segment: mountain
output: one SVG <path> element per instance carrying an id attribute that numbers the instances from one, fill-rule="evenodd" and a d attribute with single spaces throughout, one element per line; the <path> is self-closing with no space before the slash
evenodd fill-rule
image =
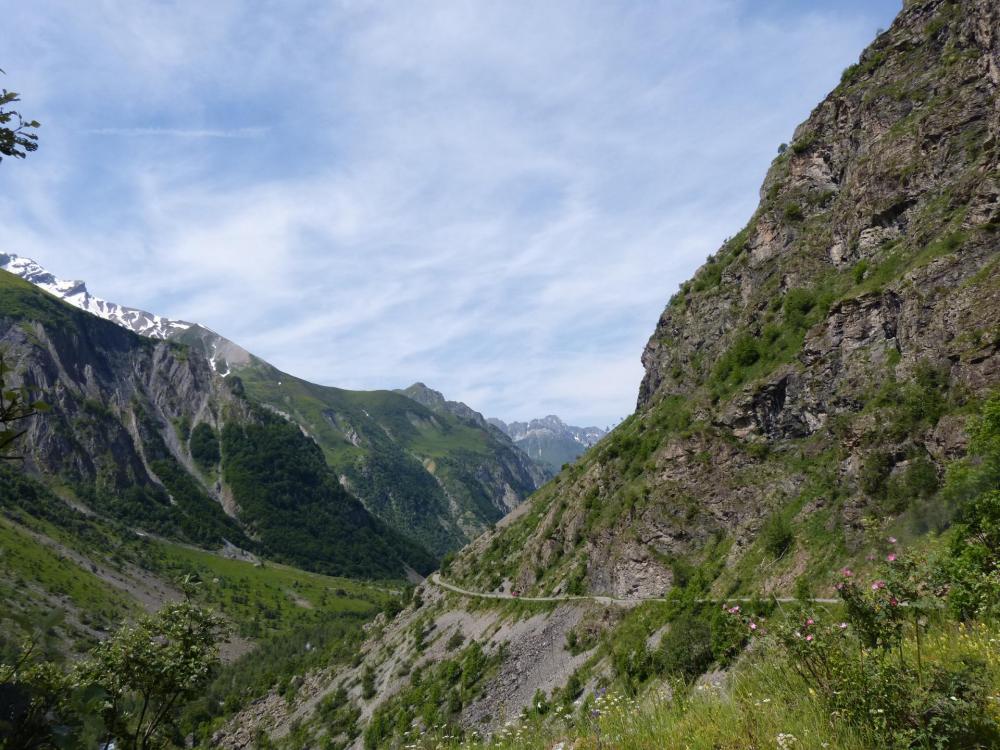
<path id="1" fill-rule="evenodd" d="M 322 449 L 329 465 L 338 473 L 341 483 L 377 516 L 440 556 L 463 545 L 508 513 L 540 485 L 545 476 L 505 437 L 481 421 L 464 419 L 446 410 L 434 410 L 400 393 L 391 391 L 350 391 L 306 382 L 280 371 L 255 357 L 232 369 L 250 397 L 297 422 Z"/>
<path id="2" fill-rule="evenodd" d="M 639 714 L 651 706 L 669 718 L 697 705 L 739 707 L 731 730 L 755 746 L 799 744 L 783 724 L 749 724 L 774 709 L 740 682 L 721 685 L 749 630 L 717 606 L 731 597 L 831 597 L 847 574 L 867 579 L 897 542 L 922 554 L 963 540 L 949 532 L 982 459 L 966 461 L 969 425 L 1000 386 L 1000 7 L 992 0 L 913 0 L 844 74 L 839 85 L 817 106 L 772 163 L 749 224 L 722 245 L 667 304 L 642 355 L 645 370 L 635 413 L 491 530 L 463 549 L 442 571 L 419 588 L 416 601 L 394 619 L 376 621 L 355 667 L 317 672 L 292 703 L 269 697 L 263 719 L 239 713 L 220 735 L 222 747 L 239 747 L 241 732 L 313 738 L 325 730 L 313 707 L 334 700 L 360 715 L 358 730 L 339 739 L 348 747 L 397 747 L 425 736 L 491 734 L 521 715 L 529 727 L 555 721 L 549 746 L 570 746 L 573 726 L 587 726 L 603 711 L 625 712 L 613 731 L 646 731 L 641 747 L 674 746 L 656 740 L 658 725 Z M 683 659 L 702 689 L 674 705 L 659 696 L 684 689 L 681 680 L 665 686 L 667 658 Z M 594 703 L 597 686 L 640 698 L 619 708 Z M 822 652 L 790 627 L 788 651 L 805 654 Z M 713 734 L 697 747 L 743 746 L 728 734 Z M 772 601 L 767 626 L 785 616 Z M 705 703 L 717 684 L 722 702 Z M 946 643 L 964 629 L 937 634 Z"/>
<path id="3" fill-rule="evenodd" d="M 205 359 L 213 372 L 231 381 L 230 385 L 270 411 L 296 422 L 317 444 L 342 485 L 380 519 L 438 556 L 462 546 L 510 511 L 541 484 L 546 476 L 499 432 L 469 407 L 455 404 L 455 410 L 430 408 L 412 388 L 405 395 L 386 391 L 358 392 L 313 384 L 282 372 L 228 339 L 201 325 L 168 319 L 92 297 L 82 281 L 62 281 L 30 259 L 4 253 L 0 258 L 1 267 L 76 307 L 150 338 L 168 339 Z"/>
<path id="4" fill-rule="evenodd" d="M 32 260 L 12 254 L 0 253 L 0 268 L 28 281 L 72 305 L 99 317 L 116 323 L 134 332 L 151 338 L 166 339 L 191 327 L 190 323 L 170 319 L 141 310 L 124 306 L 95 297 L 89 293 L 84 282 L 61 280 Z"/>
<path id="5" fill-rule="evenodd" d="M 321 574 L 400 581 L 414 570 L 428 572 L 435 557 L 376 518 L 342 486 L 317 445 L 290 422 L 248 398 L 237 380 L 222 379 L 192 348 L 172 341 L 145 337 L 65 303 L 16 276 L 0 270 L 0 347 L 6 367 L 5 388 L 23 387 L 49 405 L 45 413 L 30 420 L 18 447 L 25 460 L 0 465 L 0 625 L 0 650 L 5 656 L 26 636 L 49 623 L 45 649 L 55 652 L 73 651 L 102 637 L 117 620 L 181 595 L 172 580 L 178 571 L 217 570 L 221 564 L 208 551 L 195 568 L 183 562 L 201 549 L 270 566 L 283 563 Z M 284 589 L 267 595 L 256 615 L 234 615 L 247 636 L 261 635 L 291 619 Z M 248 562 L 239 579 L 229 581 L 232 595 L 255 579 L 264 590 L 277 575 L 294 581 L 317 580 L 304 573 L 257 573 Z"/>
<path id="6" fill-rule="evenodd" d="M 509 424 L 492 417 L 489 422 L 510 437 L 512 441 L 536 462 L 554 475 L 567 463 L 572 463 L 607 434 L 605 430 L 597 427 L 589 427 L 583 428 L 566 425 L 558 416 L 550 415 L 542 419 L 535 419 L 528 422 L 513 422 Z"/>

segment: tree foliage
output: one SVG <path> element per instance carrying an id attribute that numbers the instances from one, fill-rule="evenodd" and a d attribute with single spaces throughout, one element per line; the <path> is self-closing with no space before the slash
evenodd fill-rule
<path id="1" fill-rule="evenodd" d="M 85 660 L 68 671 L 50 662 L 34 658 L 34 649 L 29 645 L 15 665 L 0 664 L 0 746 L 8 750 L 43 748 L 115 747 L 121 750 L 146 750 L 175 744 L 170 730 L 181 710 L 207 683 L 219 664 L 218 643 L 225 632 L 222 619 L 215 613 L 187 601 L 173 603 L 131 625 L 125 625 L 114 636 L 97 646 Z"/>
<path id="2" fill-rule="evenodd" d="M 28 153 L 37 150 L 37 133 L 29 132 L 40 127 L 39 121 L 24 119 L 20 112 L 10 106 L 21 100 L 17 93 L 3 89 L 0 95 L 0 162 L 4 156 L 24 159 Z"/>

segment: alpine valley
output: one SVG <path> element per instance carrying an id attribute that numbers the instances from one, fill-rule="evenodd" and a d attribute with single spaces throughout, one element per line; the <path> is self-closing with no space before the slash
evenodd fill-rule
<path id="1" fill-rule="evenodd" d="M 357 392 L 309 383 L 279 370 L 205 327 L 103 302 L 24 258 L 0 254 L 0 336 L 8 386 L 22 386 L 49 408 L 26 423 L 19 461 L 0 466 L 0 657 L 14 659 L 19 638 L 33 634 L 53 662 L 69 662 L 107 638 L 114 625 L 183 595 L 215 608 L 234 628 L 221 665 L 162 737 L 165 745 L 220 748 L 642 750 L 657 748 L 1000 748 L 1000 130 L 1000 6 L 993 0 L 908 0 L 889 29 L 881 32 L 780 149 L 764 179 L 755 213 L 666 303 L 644 350 L 636 411 L 611 431 L 569 427 L 556 417 L 506 425 L 417 382 L 405 390 Z"/>

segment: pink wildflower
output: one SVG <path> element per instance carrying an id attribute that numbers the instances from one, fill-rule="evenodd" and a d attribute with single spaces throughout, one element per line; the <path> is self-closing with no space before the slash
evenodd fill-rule
<path id="1" fill-rule="evenodd" d="M 812 618 L 808 618 L 805 625 L 810 626 L 814 624 L 814 620 Z"/>
<path id="2" fill-rule="evenodd" d="M 846 622 L 841 622 L 839 626 L 841 630 L 847 629 L 848 625 Z"/>
<path id="3" fill-rule="evenodd" d="M 838 582 L 835 586 L 836 590 L 840 591 L 843 590 L 844 586 L 843 582 Z"/>
<path id="4" fill-rule="evenodd" d="M 809 642 L 813 641 L 814 637 L 812 634 L 810 634 L 806 636 L 805 640 L 808 642 Z"/>
<path id="5" fill-rule="evenodd" d="M 887 555 L 886 560 L 889 562 L 894 562 L 897 558 L 896 554 L 894 553 L 889 553 L 891 554 Z"/>
<path id="6" fill-rule="evenodd" d="M 873 583 L 871 587 L 873 591 L 877 591 L 886 587 L 885 581 L 878 580 Z"/>
<path id="7" fill-rule="evenodd" d="M 848 578 L 853 576 L 853 571 L 850 569 L 846 567 L 842 569 L 841 573 L 843 577 Z"/>
<path id="8" fill-rule="evenodd" d="M 894 537 L 890 536 L 889 538 L 888 536 L 888 542 L 891 544 L 895 544 L 897 541 L 898 540 Z"/>
<path id="9" fill-rule="evenodd" d="M 750 630 L 756 630 L 758 626 L 757 625 L 755 622 L 750 622 L 749 625 Z"/>

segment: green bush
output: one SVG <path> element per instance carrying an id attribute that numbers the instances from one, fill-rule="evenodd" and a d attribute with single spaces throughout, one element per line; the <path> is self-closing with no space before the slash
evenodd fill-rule
<path id="1" fill-rule="evenodd" d="M 204 468 L 210 468 L 217 465 L 221 457 L 218 437 L 214 429 L 208 424 L 203 422 L 198 424 L 191 432 L 190 443 L 191 455 L 198 464 Z"/>
<path id="2" fill-rule="evenodd" d="M 786 220 L 792 222 L 798 222 L 803 220 L 804 216 L 803 210 L 798 204 L 791 202 L 785 204 L 783 211 L 783 215 Z"/>
<path id="3" fill-rule="evenodd" d="M 893 466 L 893 460 L 891 454 L 882 450 L 871 451 L 865 458 L 860 473 L 859 479 L 861 488 L 867 495 L 878 498 L 885 494 L 888 478 Z"/>
<path id="4" fill-rule="evenodd" d="M 691 680 L 702 674 L 710 667 L 714 660 L 712 644 L 712 628 L 705 620 L 692 614 L 685 613 L 671 623 L 667 632 L 663 635 L 657 657 L 661 670 L 668 674 L 682 677 L 687 680 Z"/>
<path id="5" fill-rule="evenodd" d="M 768 521 L 763 528 L 761 534 L 761 542 L 766 552 L 774 558 L 780 558 L 791 548 L 794 542 L 794 533 L 790 523 L 784 515 L 776 512 Z"/>

